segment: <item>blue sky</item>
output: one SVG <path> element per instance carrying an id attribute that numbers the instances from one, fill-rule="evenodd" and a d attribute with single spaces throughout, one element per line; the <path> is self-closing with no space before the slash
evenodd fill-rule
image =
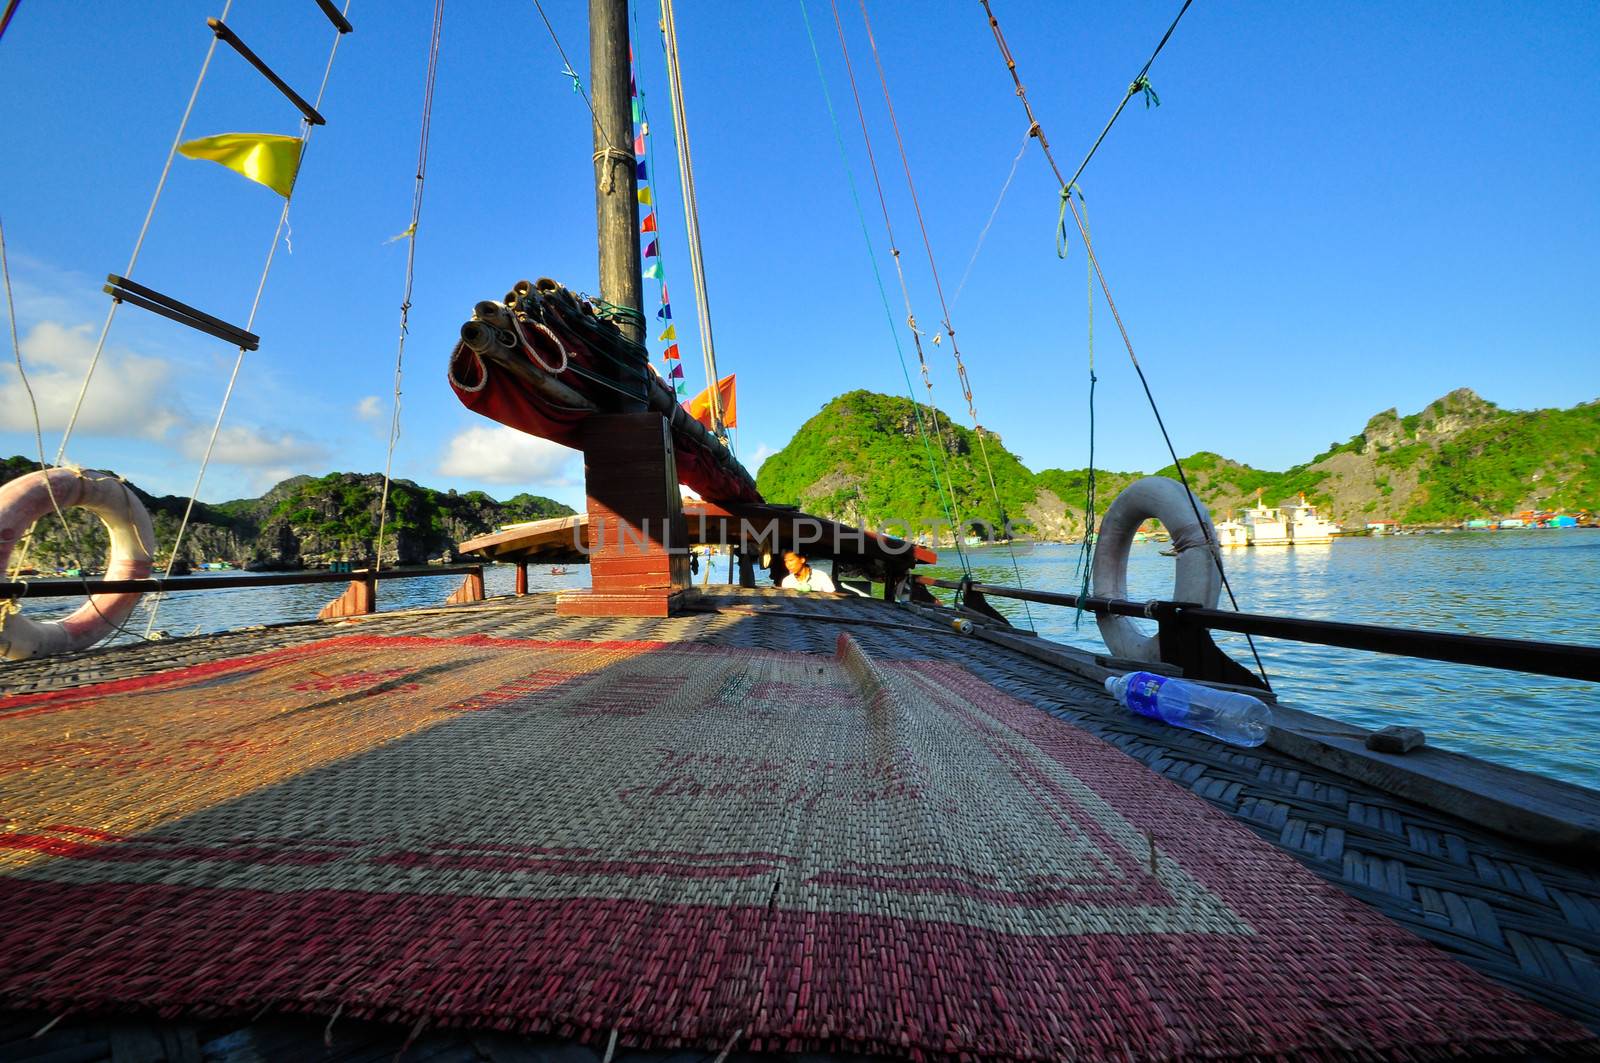
<path id="1" fill-rule="evenodd" d="M 1304 460 L 1390 405 L 1406 413 L 1461 385 L 1510 408 L 1568 405 L 1600 396 L 1600 8 L 1588 3 L 1280 4 L 1197 0 L 1150 75 L 1162 106 L 1131 104 L 1082 181 L 1101 262 L 1181 454 L 1205 448 L 1272 469 Z M 903 393 L 903 382 L 796 1 L 678 6 L 710 295 L 722 370 L 740 377 L 740 453 L 753 468 L 834 395 L 856 387 Z M 552 276 L 581 291 L 596 287 L 588 116 L 530 3 L 447 4 L 395 473 L 432 485 L 581 499 L 581 467 L 569 452 L 511 437 L 461 407 L 444 382 L 444 362 L 461 320 L 520 277 Z M 292 253 L 279 249 L 220 447 L 200 496 L 211 501 L 255 493 L 287 473 L 382 469 L 405 245 L 386 242 L 408 224 L 431 3 L 356 2 L 291 209 Z M 26 362 L 43 402 L 49 453 L 105 309 L 103 276 L 125 266 L 222 1 L 82 5 L 67 34 L 54 4 L 24 4 L 0 45 L 0 95 L 8 100 L 0 194 Z M 1056 186 L 1036 146 L 1029 147 L 953 314 L 982 420 L 1033 468 L 1085 463 L 1085 255 L 1055 256 Z M 947 295 L 954 293 L 1026 126 L 977 2 L 874 3 L 873 21 Z M 68 457 L 119 472 L 154 491 L 187 494 L 235 352 L 132 307 L 122 310 Z M 1176 10 L 1176 2 L 1101 5 L 993 0 L 1040 118 L 1065 167 L 1074 167 Z M 282 201 L 221 167 L 178 158 L 134 277 L 228 320 L 243 322 Z M 662 247 L 692 386 L 702 386 L 655 8 L 645 2 L 636 54 L 654 125 Z M 1167 459 L 1104 304 L 1096 312 L 1100 465 L 1149 470 Z M 312 4 L 239 0 L 227 21 L 304 95 L 314 95 L 333 33 Z M 840 3 L 919 320 L 932 327 L 939 314 L 856 5 Z M 231 52 L 219 48 L 186 134 L 297 131 L 294 110 Z M 902 316 L 828 3 L 807 1 L 897 321 Z M 0 453 L 33 453 L 31 429 L 13 368 L 0 367 Z M 586 68 L 585 4 L 546 0 L 567 51 Z M 967 424 L 947 347 L 929 348 L 939 405 Z"/>

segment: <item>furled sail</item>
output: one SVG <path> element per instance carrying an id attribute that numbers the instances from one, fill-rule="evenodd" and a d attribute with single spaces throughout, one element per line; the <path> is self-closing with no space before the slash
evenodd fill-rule
<path id="1" fill-rule="evenodd" d="M 679 405 L 672 389 L 651 370 L 646 349 L 624 336 L 616 324 L 593 305 L 554 281 L 544 278 L 535 283 L 520 281 L 503 302 L 479 302 L 449 360 L 449 382 L 467 408 L 509 427 L 579 449 L 583 424 L 592 415 L 638 409 L 640 404 L 669 418 L 679 481 L 709 500 L 721 502 L 760 502 L 754 480 L 723 442 Z"/>

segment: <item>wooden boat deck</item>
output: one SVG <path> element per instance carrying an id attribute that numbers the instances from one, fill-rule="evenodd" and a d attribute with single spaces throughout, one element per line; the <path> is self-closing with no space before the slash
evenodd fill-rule
<path id="1" fill-rule="evenodd" d="M 1346 893 L 1501 984 L 1594 1030 L 1600 1030 L 1600 875 L 1587 857 L 1523 844 L 1271 750 L 1237 750 L 1191 732 L 1158 726 L 1121 710 L 1094 683 L 1022 653 L 956 632 L 928 616 L 878 601 L 807 599 L 768 591 L 731 591 L 706 599 L 697 612 L 662 620 L 556 616 L 552 594 L 489 601 L 476 605 L 368 617 L 337 626 L 307 623 L 103 649 L 75 656 L 7 666 L 3 676 L 8 694 L 63 690 L 325 639 L 334 633 L 447 637 L 472 636 L 586 642 L 643 640 L 829 655 L 843 630 L 874 656 L 893 661 L 941 660 L 967 670 L 1000 691 L 1096 736 L 1208 803 Z M 269 1015 L 198 1024 L 134 1022 L 34 1013 L 0 1014 L 0 1058 L 87 1059 L 389 1058 L 404 1046 L 406 1059 L 599 1059 L 605 1047 L 496 1033 L 431 1031 L 341 1019 L 329 1048 L 323 1045 L 325 1021 Z M 703 1051 L 617 1051 L 615 1059 L 706 1059 Z M 34 1036 L 48 1021 L 60 1019 L 47 1033 Z"/>

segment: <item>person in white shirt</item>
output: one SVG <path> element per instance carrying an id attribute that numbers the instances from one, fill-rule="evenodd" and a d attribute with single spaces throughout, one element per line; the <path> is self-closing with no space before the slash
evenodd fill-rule
<path id="1" fill-rule="evenodd" d="M 837 592 L 834 583 L 826 573 L 813 569 L 804 556 L 792 551 L 784 552 L 783 561 L 788 573 L 781 582 L 781 588 L 805 592 Z"/>

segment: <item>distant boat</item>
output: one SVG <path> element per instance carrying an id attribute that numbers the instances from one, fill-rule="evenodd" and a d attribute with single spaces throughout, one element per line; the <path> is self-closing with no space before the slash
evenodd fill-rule
<path id="1" fill-rule="evenodd" d="M 1303 492 L 1293 501 L 1283 503 L 1281 508 L 1290 541 L 1294 545 L 1314 545 L 1331 543 L 1336 532 L 1340 530 L 1336 525 L 1321 519 L 1314 506 L 1306 502 Z"/>
<path id="2" fill-rule="evenodd" d="M 1256 504 L 1244 512 L 1242 523 L 1246 532 L 1247 544 L 1251 546 L 1288 546 L 1291 541 L 1280 509 L 1265 506 L 1258 491 Z"/>
<path id="3" fill-rule="evenodd" d="M 1264 506 L 1258 491 L 1256 505 L 1245 511 L 1241 526 L 1248 546 L 1264 546 L 1322 545 L 1331 543 L 1335 534 L 1341 531 L 1338 525 L 1321 519 L 1314 506 L 1306 501 L 1303 494 L 1276 507 Z M 1219 536 L 1239 534 L 1231 530 L 1226 533 L 1218 526 Z M 1223 545 L 1244 545 L 1236 542 L 1230 543 L 1225 541 Z M 1223 525 L 1232 525 L 1233 521 L 1226 521 Z"/>

